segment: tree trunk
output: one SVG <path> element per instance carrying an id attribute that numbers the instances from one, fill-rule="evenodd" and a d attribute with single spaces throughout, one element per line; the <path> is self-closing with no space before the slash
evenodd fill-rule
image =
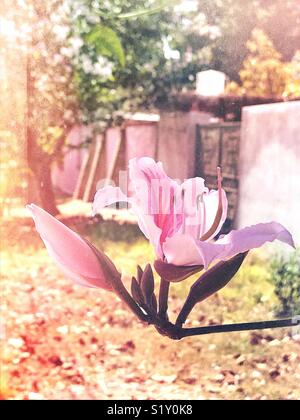
<path id="1" fill-rule="evenodd" d="M 52 160 L 50 156 L 45 153 L 38 145 L 35 132 L 29 127 L 27 129 L 27 156 L 28 164 L 35 178 L 36 182 L 31 182 L 31 186 L 36 186 L 38 194 L 29 192 L 29 196 L 35 195 L 38 202 L 36 204 L 40 205 L 53 216 L 59 215 L 59 211 L 56 205 L 51 176 L 51 164 Z"/>
<path id="2" fill-rule="evenodd" d="M 26 132 L 27 154 L 27 161 L 34 177 L 29 175 L 28 180 L 28 189 L 32 188 L 35 190 L 29 192 L 28 196 L 34 197 L 33 201 L 39 201 L 35 203 L 40 205 L 53 216 L 55 216 L 60 213 L 56 206 L 51 175 L 51 163 L 53 158 L 43 151 L 38 142 L 38 135 L 33 122 L 32 113 L 34 105 L 34 83 L 31 72 L 31 65 L 30 58 L 27 56 L 27 67 L 26 71 L 27 75 L 27 115 Z M 61 138 L 56 148 L 59 149 L 63 143 L 63 138 Z"/>
<path id="3" fill-rule="evenodd" d="M 45 160 L 41 165 L 39 177 L 39 192 L 43 209 L 52 215 L 55 216 L 59 214 L 59 211 L 56 205 L 55 195 L 53 189 L 51 174 L 51 163 L 49 159 L 45 159 Z"/>

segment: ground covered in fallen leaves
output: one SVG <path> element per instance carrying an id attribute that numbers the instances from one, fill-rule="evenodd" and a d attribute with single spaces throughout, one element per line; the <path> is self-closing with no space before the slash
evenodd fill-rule
<path id="1" fill-rule="evenodd" d="M 4 222 L 1 228 L 2 265 L 1 270 L 1 398 L 6 399 L 300 399 L 300 337 L 287 330 L 229 334 L 189 338 L 176 343 L 160 336 L 152 327 L 144 327 L 113 294 L 100 290 L 90 290 L 74 285 L 59 272 L 50 259 L 30 220 L 20 219 Z M 248 259 L 242 270 L 226 289 L 197 307 L 189 322 L 190 325 L 205 325 L 223 322 L 261 320 L 273 317 L 276 303 L 272 287 L 267 280 L 268 274 L 267 264 L 257 256 Z M 82 217 L 65 220 L 71 227 L 83 234 L 112 257 L 123 274 L 127 286 L 137 264 L 144 265 L 154 257 L 148 244 L 139 234 L 136 226 L 107 221 L 103 222 Z M 184 297 L 188 291 L 190 283 L 184 283 L 172 286 L 170 304 L 172 318 L 182 305 Z"/>

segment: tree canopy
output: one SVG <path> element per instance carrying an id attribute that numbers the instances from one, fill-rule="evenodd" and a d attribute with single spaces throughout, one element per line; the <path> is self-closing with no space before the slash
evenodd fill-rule
<path id="1" fill-rule="evenodd" d="M 283 61 L 282 55 L 276 50 L 274 45 L 270 38 L 260 29 L 254 29 L 251 38 L 247 43 L 248 54 L 239 73 L 241 81 L 241 86 L 233 82 L 227 86 L 227 92 L 241 95 L 246 94 L 250 96 L 262 97 L 287 98 L 291 98 L 300 97 L 300 68 L 299 57 L 300 51 L 297 52 L 291 61 L 287 62 Z"/>
<path id="2" fill-rule="evenodd" d="M 115 111 L 129 111 L 138 107 L 149 108 L 161 101 L 165 101 L 172 90 L 191 87 L 194 82 L 196 72 L 209 66 L 209 47 L 215 39 L 208 31 L 196 37 L 196 29 L 182 11 L 175 6 L 177 2 L 171 1 L 163 3 L 157 12 L 154 6 L 161 4 L 148 0 L 140 0 L 133 2 L 126 0 L 113 0 L 109 2 L 95 2 L 88 0 L 76 0 L 74 4 L 73 23 L 73 36 L 80 48 L 75 58 L 76 80 L 82 107 L 89 119 L 96 120 L 110 120 Z"/>
<path id="3" fill-rule="evenodd" d="M 50 184 L 50 163 L 60 158 L 68 130 L 76 123 L 98 123 L 98 128 L 102 130 L 108 125 L 121 120 L 127 112 L 132 112 L 138 109 L 151 109 L 159 104 L 168 102 L 174 92 L 195 88 L 195 76 L 198 71 L 212 69 L 224 71 L 230 79 L 248 86 L 248 91 L 254 93 L 254 87 L 249 88 L 249 82 L 261 87 L 261 81 L 254 80 L 256 76 L 261 79 L 273 71 L 278 86 L 260 89 L 262 95 L 281 91 L 284 83 L 283 97 L 293 96 L 298 90 L 300 29 L 300 4 L 297 0 L 102 0 L 1 0 L 0 39 L 2 51 L 15 54 L 19 74 L 23 68 L 26 90 L 25 116 L 29 165 L 36 174 L 41 189 Z M 255 28 L 261 31 L 260 44 L 264 42 L 263 53 L 270 49 L 267 59 L 261 52 L 248 52 L 247 45 Z M 15 103 L 24 102 L 16 100 L 17 92 L 11 97 L 7 89 L 2 96 Z M 259 61 L 261 74 L 257 70 L 254 58 Z M 55 206 L 51 205 L 48 211 L 56 212 Z M 247 76 L 249 72 L 253 74 L 253 80 Z M 51 201 L 47 195 L 45 205 Z M 14 66 L 10 66 L 10 74 Z"/>

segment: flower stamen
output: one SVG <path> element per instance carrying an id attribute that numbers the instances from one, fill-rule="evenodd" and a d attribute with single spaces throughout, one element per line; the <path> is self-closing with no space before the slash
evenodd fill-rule
<path id="1" fill-rule="evenodd" d="M 186 190 L 182 189 L 181 193 L 182 207 L 182 211 L 181 209 L 183 216 L 185 213 L 185 191 Z M 183 220 L 182 229 L 182 233 L 185 234 L 186 226 L 186 218 L 184 215 Z"/>
<path id="2" fill-rule="evenodd" d="M 217 169 L 218 195 L 218 207 L 216 215 L 213 223 L 209 230 L 202 236 L 200 238 L 201 242 L 209 239 L 214 233 L 217 229 L 219 225 L 222 218 L 223 211 L 222 196 L 222 180 L 221 169 L 219 166 Z"/>
<path id="3" fill-rule="evenodd" d="M 203 231 L 205 227 L 206 219 L 206 210 L 205 206 L 204 199 L 203 200 L 204 192 L 197 197 L 197 209 L 198 221 L 198 225 L 197 238 L 199 238 L 203 235 Z"/>

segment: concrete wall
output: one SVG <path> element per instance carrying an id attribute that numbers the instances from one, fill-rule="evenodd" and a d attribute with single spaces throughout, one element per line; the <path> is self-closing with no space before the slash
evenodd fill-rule
<path id="1" fill-rule="evenodd" d="M 138 158 L 146 156 L 150 157 L 155 159 L 157 154 L 158 132 L 157 123 L 144 123 L 146 124 L 138 123 L 140 124 L 132 125 L 126 127 L 126 162 L 133 158 Z"/>
<path id="2" fill-rule="evenodd" d="M 290 229 L 298 244 L 300 244 L 300 101 L 294 102 L 246 107 L 243 111 L 239 171 L 240 179 L 239 202 L 236 224 L 238 228 L 255 223 L 269 221 L 278 221 Z"/>
<path id="3" fill-rule="evenodd" d="M 194 177 L 195 171 L 195 156 L 196 124 L 206 124 L 211 120 L 212 114 L 193 111 L 190 112 L 176 112 L 172 113 L 168 112 L 162 112 L 159 124 L 159 132 L 158 136 L 159 140 L 158 149 L 158 160 L 163 162 L 164 168 L 167 174 L 171 177 L 182 181 L 188 178 Z"/>
<path id="4" fill-rule="evenodd" d="M 118 146 L 118 144 L 121 139 L 121 129 L 118 127 L 113 127 L 108 129 L 107 128 L 105 135 L 105 142 L 106 166 L 106 170 L 110 165 L 116 150 Z"/>
<path id="5" fill-rule="evenodd" d="M 63 192 L 69 195 L 73 194 L 78 179 L 80 168 L 88 149 L 87 148 L 69 149 L 67 148 L 64 156 L 62 165 L 55 164 L 52 169 L 52 180 L 55 187 L 59 189 Z M 92 136 L 92 127 L 88 126 L 75 126 L 70 132 L 67 140 L 67 144 L 74 146 L 79 146 L 83 142 Z"/>

